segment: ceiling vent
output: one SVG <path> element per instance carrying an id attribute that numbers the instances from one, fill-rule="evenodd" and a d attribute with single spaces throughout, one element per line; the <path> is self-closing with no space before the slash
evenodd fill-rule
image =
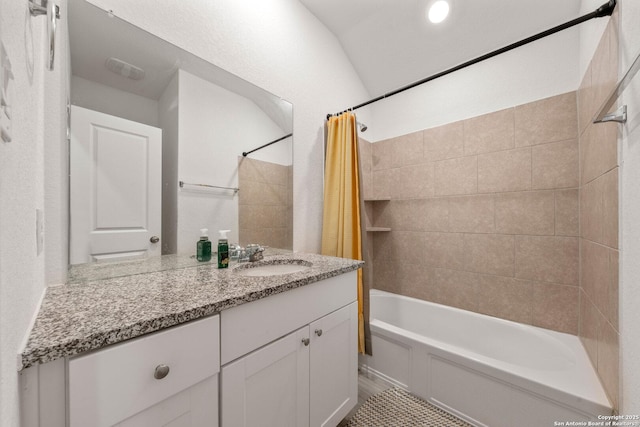
<path id="1" fill-rule="evenodd" d="M 106 60 L 105 64 L 106 68 L 115 73 L 130 79 L 135 80 L 142 80 L 145 76 L 145 71 L 142 69 L 119 59 L 111 57 Z"/>

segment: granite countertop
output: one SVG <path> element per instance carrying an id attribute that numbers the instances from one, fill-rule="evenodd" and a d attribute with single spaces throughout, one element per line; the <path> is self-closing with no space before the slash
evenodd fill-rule
<path id="1" fill-rule="evenodd" d="M 90 276 L 83 276 L 86 281 L 49 287 L 46 292 L 24 350 L 19 356 L 19 370 L 38 364 L 96 349 L 216 313 L 226 309 L 358 269 L 364 264 L 360 261 L 303 253 L 290 253 L 277 255 L 267 255 L 262 263 L 281 263 L 296 259 L 301 263 L 311 263 L 311 267 L 301 272 L 265 277 L 242 276 L 233 271 L 237 267 L 245 267 L 246 264 L 236 264 L 227 269 L 217 269 L 215 264 L 208 263 L 204 265 L 187 268 L 168 269 L 99 280 L 87 280 Z"/>

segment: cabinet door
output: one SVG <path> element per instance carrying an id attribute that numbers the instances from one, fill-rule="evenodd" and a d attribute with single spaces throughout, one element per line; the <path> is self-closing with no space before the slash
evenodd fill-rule
<path id="1" fill-rule="evenodd" d="M 300 329 L 223 367 L 221 379 L 221 425 L 228 427 L 254 426 L 269 427 L 304 427 L 309 425 L 309 331 L 308 326 Z"/>
<path id="2" fill-rule="evenodd" d="M 356 404 L 358 399 L 357 380 L 357 301 L 310 324 L 311 343 L 310 366 L 310 426 L 336 426 Z"/>
<path id="3" fill-rule="evenodd" d="M 218 427 L 218 375 L 216 374 L 197 384 L 121 422 L 114 425 L 115 427 Z"/>

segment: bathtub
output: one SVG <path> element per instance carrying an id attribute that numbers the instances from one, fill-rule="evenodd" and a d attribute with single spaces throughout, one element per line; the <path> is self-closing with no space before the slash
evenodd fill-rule
<path id="1" fill-rule="evenodd" d="M 373 356 L 363 356 L 360 360 L 361 372 L 384 380 L 405 389 L 477 426 L 529 426 L 533 427 L 567 425 L 567 421 L 583 422 L 598 421 L 598 416 L 611 415 L 612 409 L 582 345 L 576 336 L 556 332 L 377 290 L 371 290 L 370 312 Z"/>

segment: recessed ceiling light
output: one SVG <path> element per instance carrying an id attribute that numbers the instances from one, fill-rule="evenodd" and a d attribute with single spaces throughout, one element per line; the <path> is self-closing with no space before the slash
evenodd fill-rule
<path id="1" fill-rule="evenodd" d="M 435 24 L 439 23 L 445 20 L 448 15 L 449 11 L 449 3 L 445 0 L 439 0 L 434 3 L 430 6 L 428 13 L 428 17 L 431 22 Z"/>

